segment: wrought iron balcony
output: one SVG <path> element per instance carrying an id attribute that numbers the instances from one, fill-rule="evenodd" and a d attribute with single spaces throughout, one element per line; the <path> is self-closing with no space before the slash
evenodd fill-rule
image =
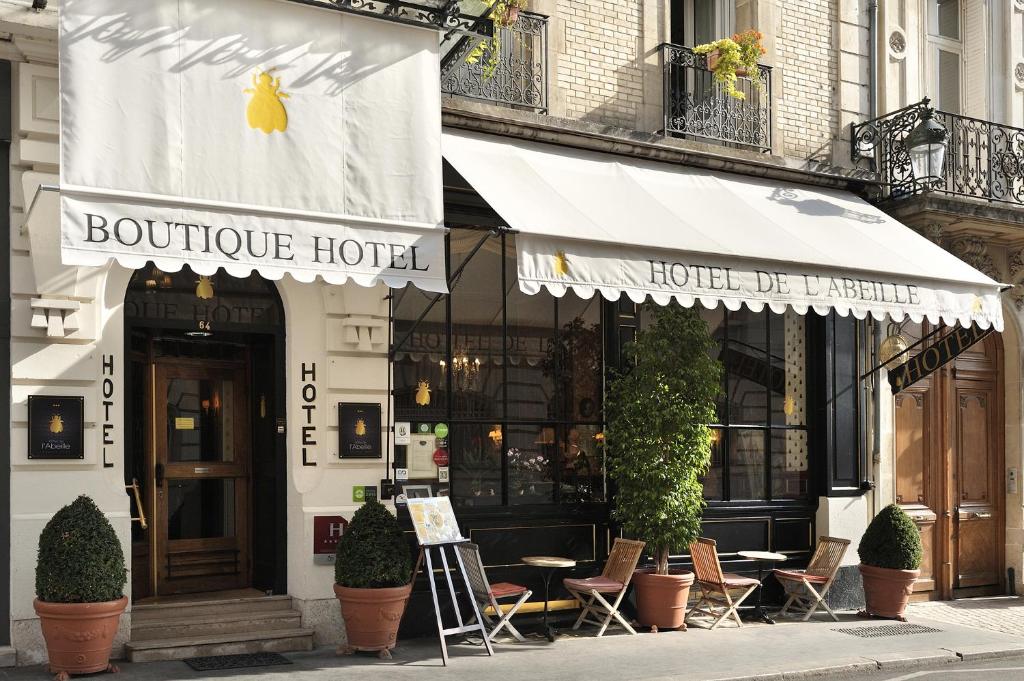
<path id="1" fill-rule="evenodd" d="M 480 42 L 477 37 L 460 37 L 442 58 L 441 86 L 443 94 L 476 99 L 503 106 L 543 113 L 547 112 L 547 76 L 546 72 L 547 28 L 547 16 L 521 11 L 515 25 L 505 28 L 494 27 L 499 39 L 500 48 L 496 66 L 492 74 L 486 74 L 485 58 L 473 63 L 467 63 L 466 58 Z"/>
<path id="2" fill-rule="evenodd" d="M 917 126 L 927 105 L 923 101 L 875 119 L 852 127 L 852 159 L 856 162 L 867 160 L 885 184 L 885 198 L 899 198 L 927 190 L 947 194 L 1020 205 L 1024 204 L 1024 130 L 964 116 L 936 110 L 933 117 L 948 131 L 948 143 L 943 170 L 938 181 L 919 181 L 914 178 L 905 141 L 910 132 Z"/>
<path id="3" fill-rule="evenodd" d="M 743 100 L 729 96 L 715 79 L 709 67 L 707 55 L 697 54 L 691 48 L 665 43 L 661 47 L 664 88 L 664 131 L 666 135 L 706 141 L 762 151 L 771 151 L 771 67 L 759 65 L 757 73 L 739 77 L 735 88 L 745 95 Z"/>

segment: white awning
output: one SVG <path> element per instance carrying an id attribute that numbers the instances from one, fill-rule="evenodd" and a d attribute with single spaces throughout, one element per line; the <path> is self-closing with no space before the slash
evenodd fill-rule
<path id="1" fill-rule="evenodd" d="M 112 258 L 133 269 L 151 261 L 168 272 L 187 265 L 201 275 L 222 268 L 235 277 L 256 272 L 271 280 L 290 273 L 295 279 L 401 287 L 409 283 L 430 291 L 447 292 L 440 143 L 439 32 L 279 0 L 63 0 L 60 17 L 61 167 L 61 259 L 69 265 L 100 265 Z"/>
<path id="2" fill-rule="evenodd" d="M 923 320 L 938 323 L 1003 327 L 999 284 L 853 194 L 548 145 L 463 132 L 445 131 L 441 142 L 444 156 L 517 234 L 519 287 L 531 295 L 544 287 L 560 298 L 569 288 L 585 299 L 599 291 L 610 301 L 624 293 L 637 303 L 649 297 L 662 306 L 672 300 L 689 307 L 697 300 L 710 309 L 721 303 L 733 311 L 743 304 L 757 312 L 767 305 L 777 313 L 789 307 L 803 315 L 811 308 L 822 315 L 833 309 L 843 316 Z"/>

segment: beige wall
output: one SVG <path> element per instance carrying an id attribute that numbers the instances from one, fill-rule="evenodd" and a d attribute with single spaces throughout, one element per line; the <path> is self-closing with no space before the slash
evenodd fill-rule
<path id="1" fill-rule="evenodd" d="M 45 651 L 33 607 L 36 546 L 41 529 L 56 511 L 82 493 L 90 495 L 110 519 L 120 537 L 125 555 L 130 556 L 131 507 L 124 486 L 124 349 L 123 302 L 131 271 L 114 264 L 101 268 L 64 267 L 59 263 L 59 219 L 57 193 L 40 191 L 40 184 L 58 184 L 58 123 L 56 51 L 49 52 L 51 63 L 15 64 L 14 140 L 12 156 L 12 350 L 11 483 L 12 535 L 11 555 L 12 641 L 20 665 L 45 661 Z M 342 635 L 340 615 L 332 590 L 333 566 L 313 565 L 312 532 L 314 515 L 340 515 L 350 518 L 358 506 L 351 501 L 354 485 L 377 485 L 386 475 L 384 461 L 343 461 L 338 458 L 337 402 L 344 401 L 386 403 L 389 365 L 387 359 L 388 325 L 387 289 L 300 283 L 287 277 L 276 284 L 283 300 L 286 328 L 286 369 L 288 474 L 287 513 L 288 590 L 303 615 L 303 625 L 317 630 L 316 644 L 336 643 Z M 46 462 L 27 460 L 27 397 L 41 393 L 85 396 L 85 460 Z M 313 424 L 317 429 L 317 446 L 309 448 L 308 459 L 318 465 L 303 466 L 301 441 L 303 365 L 316 365 Z M 102 362 L 109 356 L 115 357 L 114 392 L 110 415 L 114 445 L 102 445 Z M 130 632 L 130 612 L 124 615 L 118 649 Z M 48 324 L 32 326 L 41 313 Z"/>

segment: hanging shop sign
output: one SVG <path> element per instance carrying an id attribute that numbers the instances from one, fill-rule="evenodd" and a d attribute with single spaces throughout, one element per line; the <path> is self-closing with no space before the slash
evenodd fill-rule
<path id="1" fill-rule="evenodd" d="M 84 459 L 84 398 L 80 396 L 41 396 L 28 396 L 29 436 L 28 460 L 59 459 Z"/>
<path id="2" fill-rule="evenodd" d="M 307 283 L 319 276 L 329 282 L 400 287 L 410 283 L 429 291 L 446 292 L 440 152 L 439 40 L 436 32 L 281 0 L 146 0 L 63 0 L 60 16 L 60 84 L 62 107 L 75 115 L 61 117 L 61 257 L 65 265 L 102 265 L 113 257 L 126 267 L 138 268 L 150 261 L 170 273 L 188 264 L 199 275 L 212 275 L 219 267 L 238 278 L 254 271 L 271 280 L 287 274 Z M 124 36 L 132 36 L 132 49 L 124 49 Z"/>
<path id="3" fill-rule="evenodd" d="M 975 325 L 967 328 L 958 328 L 940 338 L 922 351 L 902 364 L 889 369 L 888 377 L 894 395 L 926 377 L 957 357 L 973 345 L 993 332 L 993 327 L 983 329 Z"/>
<path id="4" fill-rule="evenodd" d="M 381 436 L 381 405 L 377 403 L 338 403 L 339 445 L 339 458 L 378 458 L 382 457 Z"/>
<path id="5" fill-rule="evenodd" d="M 334 564 L 337 545 L 348 526 L 348 520 L 341 516 L 314 516 L 313 551 L 315 564 Z"/>

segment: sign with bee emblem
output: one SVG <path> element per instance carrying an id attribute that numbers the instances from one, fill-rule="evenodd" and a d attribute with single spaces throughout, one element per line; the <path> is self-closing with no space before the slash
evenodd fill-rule
<path id="1" fill-rule="evenodd" d="M 378 458 L 382 457 L 381 438 L 381 405 L 377 403 L 338 403 L 338 416 L 340 447 L 339 458 Z"/>
<path id="2" fill-rule="evenodd" d="M 49 459 L 84 459 L 84 398 L 79 396 L 29 396 L 28 401 L 29 429 L 29 444 L 28 459 L 34 460 Z"/>
<path id="3" fill-rule="evenodd" d="M 112 258 L 132 269 L 150 262 L 170 273 L 188 264 L 198 275 L 210 276 L 220 268 L 239 278 L 255 272 L 274 281 L 289 273 L 297 280 L 402 287 L 409 283 L 429 291 L 446 292 L 441 164 L 439 34 L 423 29 L 284 0 L 62 0 L 59 21 L 61 105 L 74 116 L 61 116 L 61 258 L 67 265 L 103 265 Z M 117 37 L 133 36 L 130 50 Z"/>

